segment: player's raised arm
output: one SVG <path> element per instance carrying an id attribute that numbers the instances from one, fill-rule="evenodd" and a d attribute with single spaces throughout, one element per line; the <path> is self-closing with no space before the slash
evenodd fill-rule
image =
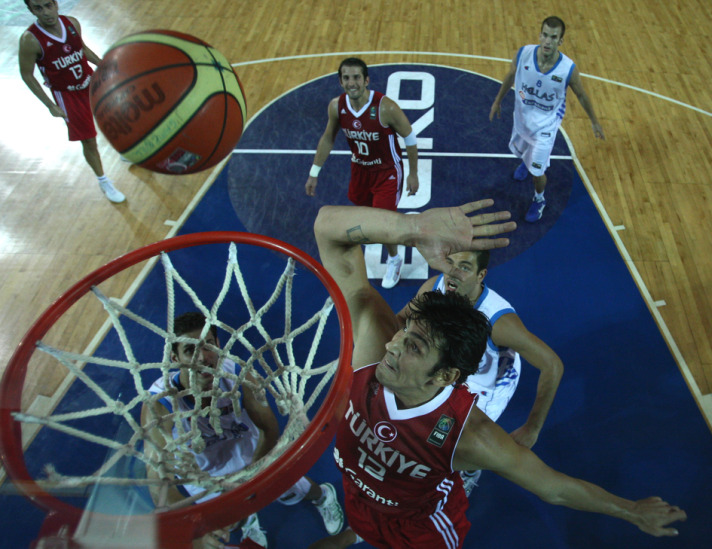
<path id="1" fill-rule="evenodd" d="M 369 243 L 396 244 L 417 247 L 428 263 L 435 269 L 442 271 L 448 270 L 447 256 L 458 251 L 491 249 L 507 246 L 510 241 L 506 238 L 488 238 L 513 231 L 517 224 L 509 221 L 510 213 L 506 211 L 468 215 L 493 205 L 491 198 L 454 207 L 430 209 L 418 215 L 408 215 L 374 208 L 341 206 L 326 206 L 321 209 L 315 223 L 315 232 L 322 261 L 339 285 L 363 285 L 364 281 L 355 281 L 356 266 L 351 263 L 359 257 L 352 257 L 350 253 L 353 248 Z"/>
<path id="2" fill-rule="evenodd" d="M 678 507 L 669 504 L 657 496 L 635 501 L 626 499 L 613 494 L 592 483 L 566 475 L 548 466 L 530 450 L 516 443 L 497 425 L 478 410 L 474 410 L 464 430 L 452 464 L 456 470 L 489 469 L 540 497 L 545 502 L 578 510 L 605 514 L 628 521 L 643 531 L 654 536 L 675 536 L 679 531 L 668 526 L 674 522 L 686 520 L 686 513 Z"/>

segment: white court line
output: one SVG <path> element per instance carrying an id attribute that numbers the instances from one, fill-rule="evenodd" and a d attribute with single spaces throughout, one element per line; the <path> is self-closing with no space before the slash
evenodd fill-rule
<path id="1" fill-rule="evenodd" d="M 708 428 L 712 429 L 712 395 L 702 395 L 698 385 L 658 309 L 659 305 L 666 305 L 665 301 L 654 301 L 632 259 L 620 237 L 619 232 L 613 224 L 576 154 L 573 146 L 566 132 L 560 127 L 562 134 L 566 140 L 573 155 L 573 160 L 584 184 L 590 196 L 610 234 L 639 290 L 647 306 L 667 344 L 690 391 L 693 395 L 703 416 L 707 422 Z"/>
<path id="2" fill-rule="evenodd" d="M 444 152 L 422 151 L 418 150 L 418 158 L 431 157 L 466 157 L 479 158 L 517 158 L 514 154 L 483 153 Z M 316 150 L 269 149 L 234 149 L 233 154 L 279 154 L 290 155 L 303 154 L 314 155 Z M 552 155 L 549 159 L 558 160 L 571 160 L 573 156 L 567 155 Z M 332 150 L 330 154 L 341 155 L 351 155 L 351 150 Z"/>

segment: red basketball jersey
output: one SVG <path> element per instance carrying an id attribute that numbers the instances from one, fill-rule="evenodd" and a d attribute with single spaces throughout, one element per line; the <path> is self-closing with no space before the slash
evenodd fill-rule
<path id="1" fill-rule="evenodd" d="M 59 91 L 73 91 L 86 88 L 89 84 L 90 78 L 93 71 L 84 55 L 82 38 L 77 30 L 66 16 L 59 15 L 59 23 L 62 30 L 61 36 L 54 36 L 36 23 L 30 26 L 27 30 L 35 36 L 39 43 L 42 50 L 42 54 L 36 63 L 44 77 L 45 82 L 51 89 Z"/>
<path id="2" fill-rule="evenodd" d="M 368 170 L 379 170 L 393 167 L 397 164 L 402 164 L 401 153 L 394 130 L 380 123 L 380 105 L 385 94 L 371 90 L 369 100 L 359 112 L 354 111 L 345 93 L 340 96 L 338 102 L 339 123 L 352 151 L 352 162 Z"/>
<path id="3" fill-rule="evenodd" d="M 362 502 L 380 513 L 395 515 L 405 519 L 425 518 L 441 510 L 449 498 L 457 496 L 465 498 L 463 485 L 458 473 L 453 471 L 452 459 L 464 425 L 477 399 L 477 395 L 469 393 L 464 386 L 444 388 L 434 399 L 416 408 L 398 409 L 394 394 L 379 383 L 375 377 L 376 364 L 357 370 L 354 375 L 347 412 L 337 431 L 335 453 L 335 459 L 345 478 L 345 488 Z"/>

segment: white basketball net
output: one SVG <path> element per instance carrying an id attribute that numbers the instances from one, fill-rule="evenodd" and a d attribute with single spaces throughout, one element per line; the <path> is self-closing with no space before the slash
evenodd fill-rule
<path id="1" fill-rule="evenodd" d="M 13 415 L 18 421 L 43 425 L 105 447 L 114 451 L 101 468 L 88 476 L 66 476 L 56 471 L 52 465 L 45 466 L 48 479 L 36 482 L 45 489 L 71 488 L 99 484 L 128 485 L 153 485 L 190 484 L 204 488 L 205 492 L 186 499 L 173 507 L 184 506 L 212 493 L 226 491 L 250 479 L 277 459 L 304 430 L 309 422 L 308 414 L 336 370 L 337 360 L 318 366 L 313 364 L 326 323 L 333 306 L 331 297 L 303 324 L 292 327 L 292 297 L 295 263 L 290 257 L 270 297 L 263 305 L 256 307 L 250 298 L 237 258 L 237 248 L 232 242 L 229 246 L 227 267 L 221 291 L 212 305 L 206 306 L 175 268 L 167 254 L 161 253 L 168 301 L 168 326 L 164 328 L 149 321 L 93 288 L 94 295 L 101 301 L 122 343 L 125 359 L 115 360 L 61 350 L 39 342 L 37 347 L 57 360 L 101 399 L 103 406 L 71 413 L 59 413 L 42 416 L 20 413 Z M 288 417 L 286 426 L 276 445 L 264 458 L 233 474 L 213 477 L 199 469 L 187 445 L 200 452 L 204 444 L 196 421 L 188 421 L 190 428 L 186 430 L 181 420 L 207 416 L 218 435 L 223 434 L 219 423 L 220 411 L 215 405 L 218 398 L 230 398 L 236 414 L 240 414 L 240 390 L 243 383 L 249 385 L 264 404 L 267 391 L 271 394 L 281 414 Z M 167 391 L 152 395 L 139 374 L 147 370 L 159 370 L 166 381 L 178 366 L 170 360 L 172 345 L 176 342 L 201 344 L 208 332 L 210 324 L 228 333 L 230 339 L 220 348 L 205 346 L 219 354 L 221 358 L 235 361 L 237 374 L 233 375 L 220 368 L 209 371 L 214 377 L 213 386 L 201 392 L 191 389 L 180 390 L 166 383 Z M 166 397 L 173 403 L 171 416 L 179 431 L 177 439 L 164 429 L 165 447 L 157 447 L 146 435 L 146 431 L 156 424 L 155 420 L 143 429 L 136 413 L 144 402 L 154 402 Z M 176 284 L 188 294 L 196 309 L 206 317 L 207 323 L 199 340 L 176 336 L 173 330 Z M 128 318 L 161 337 L 165 343 L 161 363 L 139 363 L 122 323 L 122 317 Z M 125 402 L 112 397 L 83 371 L 86 362 L 123 371 L 116 374 L 132 377 L 136 396 Z M 120 416 L 131 429 L 132 435 L 126 443 L 71 427 L 70 422 L 79 419 L 105 415 Z M 218 312 L 228 294 L 236 294 L 235 285 L 249 312 L 250 319 L 236 329 L 218 319 Z M 112 477 L 109 473 L 116 463 L 127 456 L 137 458 L 159 474 L 161 480 Z M 272 337 L 263 324 L 264 314 L 279 301 L 284 303 L 284 332 Z M 313 329 L 314 335 L 306 359 L 299 365 L 295 356 L 294 339 Z M 196 403 L 207 397 L 211 403 L 209 408 L 181 411 L 176 400 L 191 395 Z M 257 347 L 244 334 L 248 329 L 260 335 L 263 342 Z M 222 377 L 235 381 L 234 390 L 220 390 L 219 382 Z M 136 448 L 141 440 L 156 452 L 144 453 Z M 206 367 L 192 365 L 191 378 Z M 310 395 L 306 394 L 308 382 L 313 378 L 318 381 L 310 385 Z M 244 382 L 248 372 L 257 383 Z"/>

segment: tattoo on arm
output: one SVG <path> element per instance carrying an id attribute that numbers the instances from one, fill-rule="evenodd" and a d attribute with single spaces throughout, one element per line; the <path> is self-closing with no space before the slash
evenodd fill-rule
<path id="1" fill-rule="evenodd" d="M 370 239 L 364 235 L 362 229 L 360 225 L 347 229 L 347 235 L 349 242 L 360 244 L 365 244 L 370 242 Z"/>

